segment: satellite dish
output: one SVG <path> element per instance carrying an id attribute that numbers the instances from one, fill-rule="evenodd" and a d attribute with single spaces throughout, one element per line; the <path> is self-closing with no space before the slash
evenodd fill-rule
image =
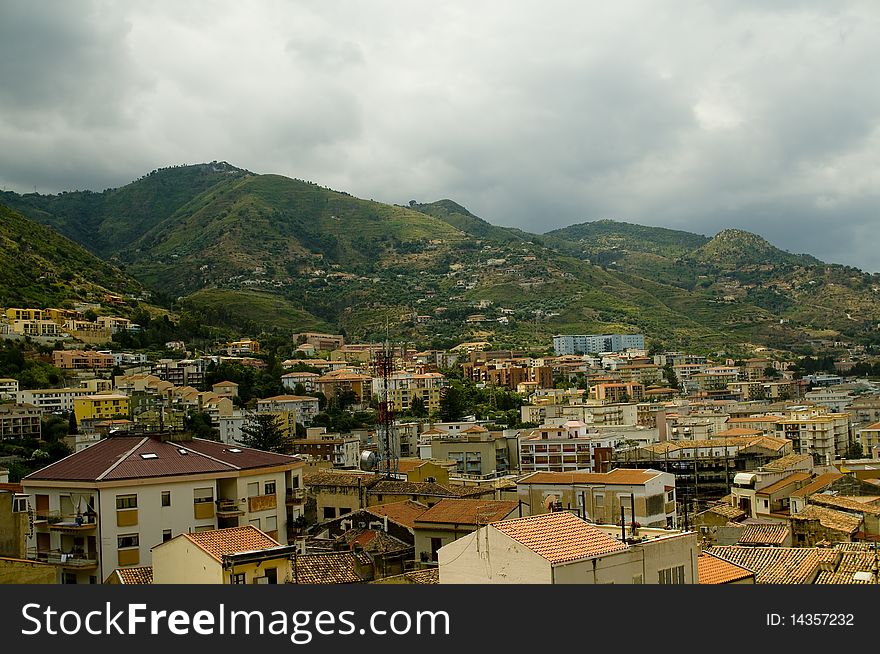
<path id="1" fill-rule="evenodd" d="M 361 453 L 360 461 L 360 465 L 361 469 L 367 471 L 371 471 L 375 468 L 377 461 L 377 456 L 375 452 L 368 450 L 366 450 Z"/>

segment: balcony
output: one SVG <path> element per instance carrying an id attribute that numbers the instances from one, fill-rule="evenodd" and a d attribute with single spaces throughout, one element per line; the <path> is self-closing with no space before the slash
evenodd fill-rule
<path id="1" fill-rule="evenodd" d="M 305 497 L 305 488 L 300 488 L 290 489 L 290 488 L 286 490 L 286 505 L 294 505 L 303 504 Z"/>
<path id="2" fill-rule="evenodd" d="M 229 499 L 219 499 L 217 502 L 217 509 L 216 513 L 218 517 L 235 517 L 244 515 L 244 510 L 240 508 L 237 500 Z"/>
<path id="3" fill-rule="evenodd" d="M 263 495 L 253 496 L 248 498 L 248 512 L 257 512 L 272 509 L 277 506 L 277 498 L 275 494 L 271 494 L 269 495 Z"/>
<path id="4" fill-rule="evenodd" d="M 34 553 L 33 559 L 66 568 L 87 569 L 97 567 L 98 563 L 96 554 L 79 551 L 68 553 L 57 550 L 51 550 L 47 552 L 43 551 Z"/>

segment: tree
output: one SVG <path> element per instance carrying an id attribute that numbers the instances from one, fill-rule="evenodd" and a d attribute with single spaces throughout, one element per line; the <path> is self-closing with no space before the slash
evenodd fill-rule
<path id="1" fill-rule="evenodd" d="M 78 426 L 76 418 L 74 411 L 70 411 L 68 417 L 68 423 L 69 425 L 68 430 L 68 434 L 73 435 L 78 434 Z"/>
<path id="2" fill-rule="evenodd" d="M 443 389 L 440 405 L 440 410 L 439 417 L 442 422 L 454 422 L 460 420 L 464 412 L 464 400 L 462 392 L 457 386 L 453 384 Z"/>
<path id="3" fill-rule="evenodd" d="M 427 411 L 423 399 L 417 395 L 413 397 L 413 398 L 410 404 L 409 413 L 415 417 L 419 418 L 427 416 Z"/>
<path id="4" fill-rule="evenodd" d="M 286 453 L 289 448 L 289 439 L 282 431 L 278 424 L 276 415 L 269 413 L 250 413 L 242 428 L 242 443 L 246 446 L 265 451 L 280 453 Z"/>
<path id="5" fill-rule="evenodd" d="M 860 442 L 856 441 L 851 441 L 848 446 L 845 452 L 845 458 L 850 459 L 861 459 L 864 455 L 863 448 Z"/>
<path id="6" fill-rule="evenodd" d="M 306 396 L 306 388 L 302 382 L 297 382 L 294 387 L 293 394 L 299 396 Z"/>

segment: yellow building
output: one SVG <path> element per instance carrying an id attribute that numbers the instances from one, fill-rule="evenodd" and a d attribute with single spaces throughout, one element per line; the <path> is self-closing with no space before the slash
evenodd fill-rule
<path id="1" fill-rule="evenodd" d="M 296 549 L 296 545 L 283 545 L 251 525 L 193 533 L 183 533 L 152 548 L 153 584 L 273 584 L 286 583 L 292 579 L 291 557 Z"/>
<path id="2" fill-rule="evenodd" d="M 103 419 L 110 419 L 119 416 L 129 416 L 129 396 L 121 394 L 98 394 L 74 399 L 74 410 L 77 421 Z"/>
<path id="3" fill-rule="evenodd" d="M 15 308 L 10 308 L 6 310 L 6 315 L 10 323 L 17 321 L 38 321 L 43 320 L 43 310 L 39 309 Z"/>

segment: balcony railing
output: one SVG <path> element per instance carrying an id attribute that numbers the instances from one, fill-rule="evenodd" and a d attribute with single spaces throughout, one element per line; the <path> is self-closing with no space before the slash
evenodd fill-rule
<path id="1" fill-rule="evenodd" d="M 244 510 L 239 506 L 239 502 L 237 500 L 227 499 L 219 499 L 217 502 L 217 515 L 222 517 L 239 516 L 244 515 Z"/>
<path id="2" fill-rule="evenodd" d="M 286 489 L 286 504 L 300 504 L 304 501 L 305 497 L 305 488 L 297 488 L 293 489 Z"/>
<path id="3" fill-rule="evenodd" d="M 91 568 L 96 567 L 98 563 L 96 554 L 79 551 L 71 552 L 63 552 L 59 550 L 40 551 L 34 550 L 29 550 L 28 557 L 32 560 L 41 561 L 49 564 L 56 565 L 67 568 Z"/>
<path id="4" fill-rule="evenodd" d="M 253 496 L 248 498 L 248 508 L 249 512 L 254 512 L 266 510 L 274 508 L 277 506 L 277 498 L 275 494 L 268 495 L 263 495 Z"/>

